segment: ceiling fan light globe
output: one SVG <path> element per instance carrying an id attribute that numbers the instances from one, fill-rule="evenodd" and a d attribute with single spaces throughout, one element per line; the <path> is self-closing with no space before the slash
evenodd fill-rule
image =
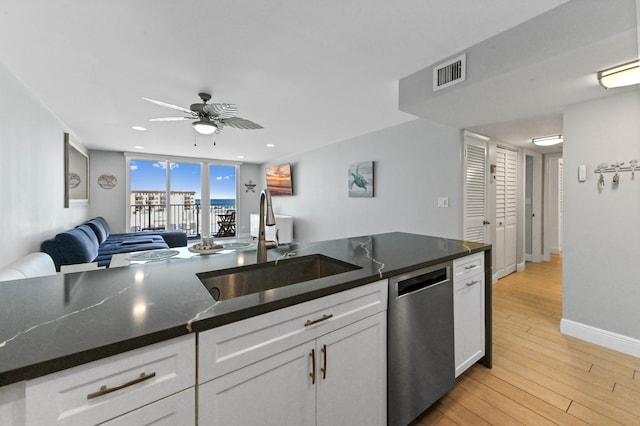
<path id="1" fill-rule="evenodd" d="M 195 130 L 199 133 L 205 135 L 209 135 L 214 133 L 217 129 L 217 127 L 212 123 L 208 121 L 200 120 L 193 122 L 192 124 Z"/>

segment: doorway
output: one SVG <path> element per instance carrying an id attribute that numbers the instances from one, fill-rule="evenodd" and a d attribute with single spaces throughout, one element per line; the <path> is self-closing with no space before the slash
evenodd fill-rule
<path id="1" fill-rule="evenodd" d="M 533 151 L 525 150 L 525 206 L 524 211 L 525 230 L 524 234 L 525 238 L 525 245 L 524 249 L 525 261 L 532 262 L 540 262 L 543 256 L 542 245 L 542 155 Z"/>

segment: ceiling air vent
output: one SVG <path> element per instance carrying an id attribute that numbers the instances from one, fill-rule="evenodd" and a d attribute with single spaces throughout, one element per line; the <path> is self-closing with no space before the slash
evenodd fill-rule
<path id="1" fill-rule="evenodd" d="M 462 55 L 440 64 L 433 67 L 433 91 L 437 91 L 461 82 L 466 80 L 466 54 L 462 54 Z"/>

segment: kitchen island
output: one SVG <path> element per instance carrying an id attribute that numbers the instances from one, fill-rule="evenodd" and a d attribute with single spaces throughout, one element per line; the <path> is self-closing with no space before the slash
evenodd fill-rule
<path id="1" fill-rule="evenodd" d="M 235 252 L 219 255 L 198 256 L 187 259 L 170 259 L 140 265 L 5 282 L 0 287 L 0 386 L 32 380 L 45 375 L 155 344 L 213 329 L 356 288 L 407 272 L 476 253 L 484 253 L 485 277 L 490 278 L 490 246 L 449 239 L 396 232 L 313 243 L 288 245 L 267 252 L 269 262 L 318 253 L 358 267 L 348 272 L 228 299 L 216 301 L 195 274 L 254 264 L 256 260 L 256 251 Z M 491 366 L 491 285 L 485 286 L 485 353 L 481 363 Z"/>

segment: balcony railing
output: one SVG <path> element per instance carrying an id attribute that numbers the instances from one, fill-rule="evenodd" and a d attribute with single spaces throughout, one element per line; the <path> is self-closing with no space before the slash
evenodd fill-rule
<path id="1" fill-rule="evenodd" d="M 167 224 L 167 210 L 165 205 L 145 205 L 140 204 L 136 205 L 131 205 L 131 231 L 154 230 L 184 230 L 189 238 L 199 238 L 202 233 L 202 228 L 201 205 L 195 204 L 172 204 L 168 207 L 171 209 L 171 223 Z M 221 222 L 221 215 L 225 215 L 230 211 L 235 211 L 235 205 L 231 204 L 218 204 L 210 206 L 210 228 L 212 236 L 227 237 L 235 236 L 235 226 L 231 228 L 234 233 L 226 232 L 220 233 L 220 227 L 218 223 Z"/>

